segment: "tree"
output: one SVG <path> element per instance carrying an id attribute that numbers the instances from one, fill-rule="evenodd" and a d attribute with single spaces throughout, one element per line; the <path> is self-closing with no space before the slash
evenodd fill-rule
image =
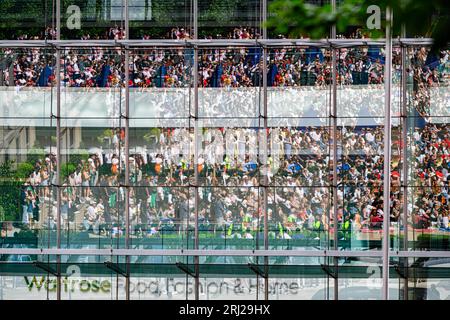
<path id="1" fill-rule="evenodd" d="M 330 28 L 335 24 L 338 32 L 344 32 L 351 26 L 361 27 L 366 34 L 374 38 L 384 35 L 381 30 L 367 30 L 366 21 L 369 16 L 366 9 L 371 5 L 378 5 L 384 12 L 387 6 L 391 7 L 393 11 L 393 36 L 400 36 L 402 25 L 406 28 L 407 36 L 411 37 L 422 36 L 434 38 L 433 50 L 447 46 L 450 40 L 449 36 L 450 24 L 450 3 L 446 0 L 345 0 L 339 1 L 335 13 L 332 12 L 332 7 L 330 3 L 321 6 L 309 4 L 304 0 L 274 0 L 269 7 L 270 17 L 265 25 L 278 33 L 295 37 L 308 36 L 314 39 L 328 37 Z M 382 26 L 385 26 L 385 20 L 382 18 Z"/>

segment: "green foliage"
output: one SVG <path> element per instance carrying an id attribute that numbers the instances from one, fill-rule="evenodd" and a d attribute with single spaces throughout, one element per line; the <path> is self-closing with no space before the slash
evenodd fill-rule
<path id="1" fill-rule="evenodd" d="M 160 24 L 163 23 L 167 23 L 176 19 L 171 12 L 175 12 L 173 6 L 174 6 L 172 2 L 171 1 L 159 0 L 155 0 L 157 1 L 152 1 L 152 17 L 156 22 Z"/>
<path id="2" fill-rule="evenodd" d="M 99 175 L 101 176 L 103 175 L 107 176 L 111 175 L 111 164 L 108 164 L 104 163 L 104 164 L 100 166 L 98 170 L 99 170 Z"/>
<path id="3" fill-rule="evenodd" d="M 70 155 L 70 164 L 76 165 L 74 166 L 76 167 L 82 160 L 86 161 L 89 157 L 89 153 L 85 150 L 79 150 L 78 152 Z"/>
<path id="4" fill-rule="evenodd" d="M 11 168 L 12 161 L 6 161 L 0 165 L 0 173 L 1 177 L 0 186 L 0 206 L 1 208 L 0 213 L 3 217 L 3 221 L 16 221 L 20 220 L 21 209 L 20 202 L 20 196 L 22 181 L 17 180 L 13 179 L 13 172 Z"/>
<path id="5" fill-rule="evenodd" d="M 61 176 L 63 180 L 68 178 L 70 174 L 72 174 L 76 169 L 76 165 L 75 165 L 72 163 L 64 163 L 66 164 L 62 164 L 61 171 Z"/>
<path id="6" fill-rule="evenodd" d="M 151 128 L 148 133 L 146 133 L 143 137 L 146 142 L 151 143 L 153 141 L 152 138 L 152 137 L 156 136 L 157 139 L 159 139 L 159 136 L 161 132 L 161 129 L 157 128 Z"/>
<path id="7" fill-rule="evenodd" d="M 436 0 L 341 0 L 333 14 L 331 4 L 320 6 L 308 4 L 303 0 L 274 0 L 269 7 L 270 16 L 266 23 L 267 27 L 280 34 L 288 35 L 293 38 L 308 37 L 315 39 L 328 37 L 330 28 L 335 24 L 338 32 L 344 32 L 350 27 L 360 27 L 367 36 L 374 38 L 384 36 L 383 30 L 367 30 L 366 21 L 369 16 L 366 12 L 369 5 L 378 5 L 382 11 L 381 23 L 383 28 L 385 27 L 385 11 L 388 5 L 393 9 L 393 35 L 400 35 L 402 26 L 406 27 L 407 36 L 411 37 L 420 36 L 426 36 L 434 39 L 434 48 L 441 48 L 446 46 L 450 40 L 449 34 L 450 26 L 449 8 L 446 1 Z"/>
<path id="8" fill-rule="evenodd" d="M 209 8 L 201 13 L 199 19 L 202 20 L 214 21 L 223 24 L 228 21 L 236 17 L 237 11 L 237 6 L 240 1 L 238 0 L 213 0 L 209 6 Z"/>
<path id="9" fill-rule="evenodd" d="M 18 164 L 15 176 L 20 179 L 24 179 L 30 176 L 34 169 L 34 164 L 29 162 L 24 162 Z"/>
<path id="10" fill-rule="evenodd" d="M 33 148 L 28 151 L 27 158 L 28 162 L 34 165 L 38 160 L 42 161 L 45 157 L 45 152 L 43 148 Z"/>
<path id="11" fill-rule="evenodd" d="M 3 221 L 5 221 L 6 217 L 4 208 L 2 208 L 4 207 L 0 205 L 0 222 Z"/>
<path id="12" fill-rule="evenodd" d="M 12 160 L 8 160 L 0 164 L 0 176 L 2 179 L 3 180 L 6 178 L 11 178 L 13 177 L 12 166 L 14 163 L 14 161 Z"/>
<path id="13" fill-rule="evenodd" d="M 111 139 L 114 135 L 114 131 L 111 129 L 105 129 L 102 134 L 97 137 L 97 140 L 101 143 L 103 143 L 105 138 L 109 138 Z"/>

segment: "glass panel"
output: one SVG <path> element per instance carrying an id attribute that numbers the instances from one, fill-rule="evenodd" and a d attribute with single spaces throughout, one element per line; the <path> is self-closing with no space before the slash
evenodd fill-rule
<path id="1" fill-rule="evenodd" d="M 328 281 L 331 285 L 334 280 L 328 280 L 325 276 L 322 278 L 300 278 L 296 279 L 288 278 L 277 278 L 269 279 L 269 300 L 333 300 L 327 297 L 327 294 L 333 294 L 333 288 L 329 286 Z"/>
<path id="2" fill-rule="evenodd" d="M 191 277 L 132 277 L 130 283 L 130 299 L 135 300 L 194 300 L 194 279 Z"/>
<path id="3" fill-rule="evenodd" d="M 46 274 L 35 274 L 13 275 L 0 275 L 0 300 L 24 300 L 24 296 L 28 300 L 56 300 L 56 277 L 50 275 Z"/>
<path id="4" fill-rule="evenodd" d="M 130 39 L 177 39 L 181 40 L 191 38 L 193 34 L 192 16 L 191 9 L 194 1 L 190 0 L 177 1 L 173 0 L 160 1 L 142 0 L 130 0 L 129 5 L 130 35 Z"/>
<path id="5" fill-rule="evenodd" d="M 313 116 L 327 116 L 327 103 L 329 97 L 326 91 L 330 89 L 331 79 L 331 53 L 329 49 L 309 46 L 301 47 L 286 47 L 274 49 L 269 49 L 268 64 L 268 87 L 290 87 L 282 89 L 269 88 L 269 92 L 273 92 L 272 97 L 272 103 L 290 103 L 284 99 L 299 99 L 302 103 L 293 105 L 288 109 L 280 108 L 280 111 L 288 111 L 294 114 L 298 117 L 304 116 L 313 110 L 317 112 Z M 314 86 L 318 88 L 314 91 L 307 89 L 293 88 L 300 86 Z M 278 96 L 285 98 L 280 102 Z"/>
<path id="6" fill-rule="evenodd" d="M 262 66 L 260 62 L 262 53 L 260 48 L 238 48 L 236 49 L 205 49 L 199 50 L 199 116 L 203 118 L 226 118 L 231 119 L 250 118 L 259 116 L 260 97 L 261 71 Z"/>
<path id="7" fill-rule="evenodd" d="M 292 39 L 309 38 L 309 34 L 301 34 L 297 32 L 287 33 L 279 33 L 281 32 L 272 27 L 268 27 L 268 38 L 273 39 L 294 38 Z M 267 0 L 267 15 L 270 19 L 270 17 L 275 17 L 275 19 L 280 19 L 280 17 L 275 15 L 280 10 L 275 11 L 275 9 L 280 7 L 281 3 L 281 9 L 285 8 L 283 2 L 279 2 L 274 0 Z M 331 13 L 330 0 L 304 0 L 304 1 L 293 3 L 296 4 L 301 4 L 299 5 L 305 4 L 315 6 L 328 6 Z M 325 38 L 329 36 L 329 32 L 325 31 L 322 37 Z M 277 8 L 274 8 L 274 3 L 276 3 Z M 340 1 L 335 1 L 339 4 Z"/>
<path id="8" fill-rule="evenodd" d="M 199 158 L 198 165 L 199 183 L 206 186 L 234 186 L 257 187 L 260 182 L 260 164 L 262 161 L 259 154 L 261 135 L 263 131 L 258 129 L 256 123 L 255 127 L 248 127 L 245 119 L 241 127 L 234 127 L 232 123 L 230 127 L 220 127 L 219 124 L 214 127 L 203 127 L 199 143 Z M 201 122 L 207 125 L 211 123 L 215 126 L 215 121 L 206 120 Z M 241 121 L 236 121 L 238 126 L 240 125 Z"/>
<path id="9" fill-rule="evenodd" d="M 75 0 L 73 1 L 61 1 L 61 39 L 81 39 L 86 40 L 109 39 L 125 39 L 125 19 L 124 0 L 97 1 L 89 0 Z M 133 11 L 130 6 L 130 16 Z"/>
<path id="10" fill-rule="evenodd" d="M 101 185 L 104 186 L 117 186 L 124 181 L 124 174 L 126 163 L 124 146 L 125 138 L 125 128 L 123 128 L 123 120 L 117 119 L 61 119 L 62 140 L 61 144 L 62 170 L 62 181 L 68 185 L 73 186 L 86 187 L 85 192 L 81 197 L 83 198 L 89 198 L 91 193 L 88 188 Z"/>
<path id="11" fill-rule="evenodd" d="M 330 137 L 328 124 L 326 123 L 327 119 L 316 119 L 310 118 L 292 119 L 281 119 L 271 118 L 269 121 L 271 128 L 269 128 L 269 156 L 268 160 L 270 163 L 269 183 L 273 185 L 290 187 L 295 186 L 321 186 L 330 184 Z"/>
<path id="12" fill-rule="evenodd" d="M 133 126 L 130 130 L 129 154 L 130 156 L 130 183 L 136 185 L 186 186 L 193 181 L 194 172 L 193 165 L 193 131 L 188 128 L 188 121 L 180 121 L 180 127 L 171 128 L 143 127 Z M 133 124 L 144 124 L 143 121 L 133 121 Z"/>
<path id="13" fill-rule="evenodd" d="M 258 38 L 262 35 L 261 28 L 261 1 L 257 0 L 243 1 L 228 1 L 206 0 L 198 0 L 198 11 L 199 39 L 253 39 Z"/>
<path id="14" fill-rule="evenodd" d="M 407 47 L 407 92 L 409 112 L 410 116 L 414 117 L 418 117 L 418 123 L 423 124 L 430 121 L 430 117 L 446 117 L 450 116 L 449 92 L 448 87 L 449 86 L 448 71 L 450 65 L 448 59 L 448 49 L 434 53 L 430 51 L 430 48 L 424 47 Z M 448 118 L 444 118 L 444 122 L 448 122 Z"/>
<path id="15" fill-rule="evenodd" d="M 341 276 L 338 280 L 339 285 L 338 292 L 339 300 L 381 300 L 382 296 L 382 270 L 381 261 L 377 258 L 352 258 L 347 257 L 343 258 L 339 258 L 339 264 L 342 264 L 343 268 L 354 268 L 347 276 Z M 398 288 L 391 287 L 389 290 L 390 299 L 398 300 Z M 355 272 L 356 268 L 358 268 L 359 272 Z M 345 271 L 340 271 L 338 272 L 342 273 Z"/>
<path id="16" fill-rule="evenodd" d="M 247 278 L 213 278 L 209 277 L 200 279 L 199 294 L 200 292 L 200 300 L 252 300 L 263 299 L 264 295 L 263 281 L 259 280 L 259 287 L 257 277 L 255 276 Z"/>
<path id="17" fill-rule="evenodd" d="M 20 118 L 40 118 L 49 117 L 56 112 L 56 94 L 52 87 L 56 86 L 54 68 L 56 62 L 54 50 L 33 48 L 0 48 L 0 117 L 10 118 L 10 124 L 23 122 Z"/>
<path id="18" fill-rule="evenodd" d="M 194 189 L 164 186 L 157 187 L 147 186 L 145 184 L 138 187 L 130 188 L 130 235 L 132 248 L 139 249 L 192 249 L 194 245 Z"/>
<path id="19" fill-rule="evenodd" d="M 53 212 L 56 195 L 55 190 L 50 186 L 55 183 L 56 175 L 56 159 L 54 146 L 55 130 L 50 119 L 35 119 L 21 120 L 22 124 L 15 124 L 7 118 L 2 119 L 3 124 L 0 128 L 0 153 L 1 179 L 0 206 L 1 210 L 0 219 L 2 226 L 3 247 L 47 247 L 51 244 L 44 234 L 52 222 L 46 218 L 48 211 Z M 19 237 L 20 241 L 13 241 Z"/>
<path id="20" fill-rule="evenodd" d="M 61 99 L 61 116 L 73 118 L 117 118 L 124 113 L 125 97 L 125 90 L 122 90 L 124 78 L 123 70 L 124 58 L 122 50 L 94 49 L 65 49 L 61 55 L 62 80 Z M 94 87 L 96 89 L 87 89 Z"/>
<path id="21" fill-rule="evenodd" d="M 0 8 L 0 39 L 17 40 L 32 40 L 55 39 L 56 35 L 55 26 L 55 2 L 51 0 L 15 0 L 11 1 L 2 1 L 2 4 Z"/>
<path id="22" fill-rule="evenodd" d="M 205 187 L 199 188 L 200 205 L 199 208 L 199 247 L 206 249 L 235 249 L 255 249 L 262 247 L 264 240 L 264 224 L 263 219 L 260 215 L 261 210 L 261 189 L 254 187 Z"/>
<path id="23" fill-rule="evenodd" d="M 317 250 L 328 248 L 331 226 L 331 189 L 324 187 L 277 187 L 268 189 L 268 226 L 269 232 L 268 236 L 270 249 L 277 250 L 295 249 L 298 250 Z"/>

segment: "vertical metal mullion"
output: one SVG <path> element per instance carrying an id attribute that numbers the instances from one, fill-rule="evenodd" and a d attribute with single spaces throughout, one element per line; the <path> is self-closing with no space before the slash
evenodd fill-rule
<path id="1" fill-rule="evenodd" d="M 194 182 L 194 208 L 195 212 L 194 231 L 194 249 L 199 249 L 198 228 L 198 224 L 199 202 L 200 201 L 199 194 L 199 178 L 198 165 L 199 151 L 200 135 L 200 131 L 198 117 L 198 52 L 197 48 L 193 50 L 195 55 L 194 62 L 194 73 L 195 71 L 194 80 L 195 81 L 194 88 Z M 199 256 L 194 256 L 195 274 L 195 300 L 199 300 L 199 269 Z"/>
<path id="2" fill-rule="evenodd" d="M 262 28 L 262 37 L 263 39 L 267 39 L 267 28 L 265 24 L 265 23 L 267 19 L 267 0 L 262 0 L 262 23 L 263 21 Z"/>
<path id="3" fill-rule="evenodd" d="M 60 35 L 61 37 L 61 0 L 56 0 L 56 10 L 55 8 L 56 14 L 56 40 L 60 40 L 61 39 Z"/>
<path id="4" fill-rule="evenodd" d="M 194 49 L 194 66 L 193 70 L 194 88 L 194 179 L 195 183 L 194 190 L 194 208 L 195 212 L 194 233 L 194 250 L 199 248 L 198 220 L 199 202 L 199 192 L 198 188 L 199 184 L 198 169 L 199 145 L 200 141 L 199 136 L 200 133 L 199 128 L 199 120 L 198 118 L 199 114 L 198 110 L 199 106 L 198 97 L 198 56 L 199 52 L 197 46 Z M 194 296 L 195 300 L 199 300 L 199 256 L 194 256 L 194 266 L 195 270 L 194 287 Z M 193 21 L 194 27 L 193 38 L 194 40 L 198 39 L 198 0 L 193 0 Z"/>
<path id="5" fill-rule="evenodd" d="M 198 0 L 193 0 L 193 14 L 192 12 L 193 18 L 192 16 L 193 22 L 193 39 L 196 40 L 198 39 Z"/>
<path id="6" fill-rule="evenodd" d="M 124 62 L 125 82 L 125 140 L 124 144 L 125 162 L 125 175 L 124 179 L 125 191 L 125 208 L 126 222 L 125 241 L 125 245 L 126 249 L 130 249 L 130 218 L 129 201 L 130 193 L 129 178 L 130 174 L 129 169 L 129 49 L 125 48 Z M 130 268 L 130 257 L 128 254 L 126 257 L 126 275 L 125 282 L 126 296 L 126 300 L 130 300 L 130 276 L 129 272 Z M 129 40 L 129 19 L 128 0 L 124 0 L 125 30 L 125 38 Z M 122 91 L 122 88 L 119 89 Z"/>
<path id="7" fill-rule="evenodd" d="M 337 83 L 336 74 L 337 68 L 336 53 L 333 47 L 331 47 L 332 63 L 332 81 L 331 104 L 331 109 L 333 137 L 332 151 L 333 155 L 333 164 L 332 168 L 333 172 L 333 182 L 332 186 L 333 188 L 332 192 L 333 202 L 333 234 L 334 250 L 338 250 L 338 227 L 337 208 L 338 204 L 337 197 L 338 193 L 337 190 L 338 186 L 337 175 L 337 163 L 338 159 L 337 150 Z M 334 279 L 334 300 L 338 300 L 339 279 L 337 275 Z M 334 23 L 331 29 L 331 38 L 336 40 L 336 26 Z M 335 270 L 338 268 L 338 257 L 333 257 Z M 331 0 L 333 12 L 337 11 L 336 10 L 336 0 Z"/>
<path id="8" fill-rule="evenodd" d="M 383 239 L 382 243 L 383 259 L 383 266 L 382 271 L 383 279 L 382 296 L 383 300 L 389 300 L 389 261 L 390 239 L 390 234 L 389 230 L 390 224 L 390 172 L 391 150 L 391 89 L 392 77 L 391 73 L 392 67 L 392 38 L 391 33 L 392 9 L 387 5 L 386 12 L 386 33 L 385 56 L 385 73 L 384 77 L 385 83 L 385 112 L 384 135 L 384 160 L 383 211 Z"/>
<path id="9" fill-rule="evenodd" d="M 408 122 L 407 99 L 406 65 L 407 61 L 407 49 L 405 45 L 402 45 L 401 49 L 402 61 L 401 86 L 402 119 L 402 123 L 403 157 L 402 165 L 403 163 L 403 219 L 402 223 L 404 236 L 403 241 L 403 250 L 407 251 L 408 249 L 408 176 L 408 146 L 407 142 L 408 134 Z M 404 281 L 404 299 L 408 301 L 408 274 L 406 271 Z M 405 25 L 402 25 L 401 37 L 406 38 L 406 30 Z M 407 269 L 408 262 L 408 258 L 405 258 Z"/>
<path id="10" fill-rule="evenodd" d="M 125 39 L 127 39 L 127 41 L 130 37 L 129 36 L 129 9 L 128 0 L 124 0 L 124 14 L 125 22 L 124 20 L 125 28 Z"/>
<path id="11" fill-rule="evenodd" d="M 262 70 L 263 74 L 263 129 L 264 134 L 263 147 L 263 157 L 264 161 L 263 166 L 267 166 L 267 170 L 264 170 L 263 183 L 263 199 L 264 221 L 264 249 L 268 250 L 269 246 L 268 235 L 268 184 L 269 165 L 267 160 L 268 156 L 268 121 L 267 116 L 268 112 L 267 105 L 267 58 L 268 54 L 266 46 L 263 49 L 263 66 Z M 264 282 L 264 299 L 267 300 L 269 299 L 269 279 L 267 270 L 268 268 L 269 260 L 268 256 L 264 256 L 265 275 Z"/>
<path id="12" fill-rule="evenodd" d="M 57 248 L 61 249 L 61 193 L 60 195 L 61 177 L 60 173 L 61 171 L 61 124 L 60 120 L 61 116 L 61 77 L 60 73 L 61 69 L 60 63 L 61 57 L 61 53 L 59 48 L 57 48 L 56 55 L 56 78 L 57 84 L 56 88 L 57 92 L 56 99 L 56 148 L 56 176 L 57 208 Z M 61 255 L 56 255 L 57 271 L 57 300 L 61 300 Z M 60 40 L 61 18 L 60 14 L 61 8 L 60 0 L 56 0 L 56 24 L 57 32 L 56 34 L 57 40 Z"/>
<path id="13" fill-rule="evenodd" d="M 264 136 L 263 149 L 263 158 L 265 162 L 263 165 L 267 165 L 268 151 L 268 110 L 267 81 L 267 62 L 268 52 L 266 46 L 263 49 L 263 68 L 262 72 L 263 86 L 263 127 Z M 264 249 L 268 250 L 269 246 L 268 235 L 268 178 L 269 168 L 266 169 L 263 179 L 264 184 L 263 187 L 263 199 L 264 221 Z M 264 260 L 265 275 L 264 280 L 264 300 L 269 300 L 269 277 L 268 270 L 269 258 L 265 255 Z M 263 22 L 267 21 L 267 0 L 262 0 L 262 18 Z M 267 27 L 264 22 L 263 26 L 263 33 L 262 35 L 263 39 L 267 39 Z"/>

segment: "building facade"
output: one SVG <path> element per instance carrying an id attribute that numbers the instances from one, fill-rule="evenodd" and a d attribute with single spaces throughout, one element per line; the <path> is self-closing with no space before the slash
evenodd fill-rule
<path id="1" fill-rule="evenodd" d="M 449 190 L 450 147 L 449 50 L 431 51 L 432 41 L 426 38 L 393 37 L 389 40 L 364 38 L 358 30 L 320 40 L 296 39 L 274 34 L 262 24 L 270 13 L 267 1 L 60 1 L 41 1 L 27 20 L 19 17 L 28 4 L 14 0 L 5 13 L 10 25 L 0 26 L 0 174 L 0 299 L 327 299 L 450 299 Z M 80 24 L 77 28 L 77 9 L 80 14 Z"/>

